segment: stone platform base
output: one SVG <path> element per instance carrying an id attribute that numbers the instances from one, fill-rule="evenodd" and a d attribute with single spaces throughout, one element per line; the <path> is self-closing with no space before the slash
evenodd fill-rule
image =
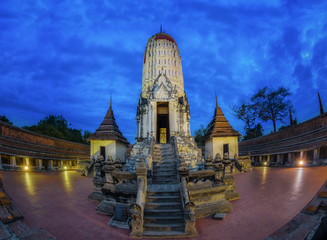
<path id="1" fill-rule="evenodd" d="M 233 209 L 232 204 L 227 201 L 225 198 L 218 200 L 209 202 L 201 203 L 195 203 L 196 206 L 195 211 L 195 217 L 197 218 L 206 217 L 212 215 L 216 213 L 224 213 L 231 212 Z"/>
<path id="2" fill-rule="evenodd" d="M 103 194 L 98 192 L 94 192 L 88 196 L 88 199 L 92 201 L 98 202 L 100 203 L 103 199 Z"/>

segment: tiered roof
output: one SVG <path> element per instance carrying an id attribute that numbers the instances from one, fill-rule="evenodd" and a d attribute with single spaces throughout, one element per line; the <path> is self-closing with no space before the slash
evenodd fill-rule
<path id="1" fill-rule="evenodd" d="M 99 128 L 97 129 L 95 133 L 90 136 L 87 140 L 114 140 L 119 141 L 126 144 L 130 144 L 127 140 L 123 135 L 119 129 L 114 117 L 114 114 L 112 108 L 112 102 L 110 98 L 110 106 L 102 123 L 101 123 Z"/>
<path id="2" fill-rule="evenodd" d="M 216 106 L 214 116 L 211 122 L 210 121 L 210 126 L 205 137 L 207 139 L 215 137 L 223 137 L 232 136 L 239 137 L 242 135 L 232 128 L 232 127 L 228 122 L 218 104 L 218 100 L 216 98 Z"/>

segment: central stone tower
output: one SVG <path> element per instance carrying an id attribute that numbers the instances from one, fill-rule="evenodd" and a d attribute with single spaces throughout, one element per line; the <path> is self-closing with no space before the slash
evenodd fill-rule
<path id="1" fill-rule="evenodd" d="M 150 137 L 154 137 L 157 143 L 168 143 L 171 136 L 186 138 L 190 138 L 190 114 L 189 105 L 184 88 L 181 58 L 176 42 L 170 35 L 161 32 L 151 37 L 148 41 L 145 49 L 143 63 L 142 91 L 140 97 L 137 109 L 137 141 L 141 141 Z"/>

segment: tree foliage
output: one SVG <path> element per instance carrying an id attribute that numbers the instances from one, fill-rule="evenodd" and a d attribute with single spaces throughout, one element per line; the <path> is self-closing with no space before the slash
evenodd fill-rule
<path id="1" fill-rule="evenodd" d="M 48 115 L 43 119 L 39 121 L 37 125 L 33 125 L 29 127 L 28 126 L 22 127 L 25 129 L 32 131 L 49 136 L 58 138 L 63 139 L 69 141 L 80 143 L 87 143 L 86 138 L 92 133 L 89 131 L 84 131 L 84 133 L 82 136 L 82 130 L 74 129 L 69 126 L 72 124 L 68 124 L 66 119 L 61 115 L 57 116 L 58 115 Z"/>
<path id="2" fill-rule="evenodd" d="M 194 133 L 195 138 L 195 142 L 196 142 L 198 146 L 204 146 L 205 144 L 205 136 L 208 130 L 209 126 L 209 124 L 205 129 L 204 127 L 201 123 L 200 128 L 201 129 L 196 130 Z"/>
<path id="3" fill-rule="evenodd" d="M 14 124 L 10 121 L 9 120 L 6 116 L 1 116 L 0 114 L 0 121 L 7 123 L 11 125 Z"/>
<path id="4" fill-rule="evenodd" d="M 258 91 L 251 99 L 252 105 L 259 118 L 264 122 L 271 120 L 274 128 L 274 132 L 276 132 L 276 121 L 280 121 L 285 124 L 285 119 L 288 115 L 288 110 L 291 105 L 290 101 L 286 99 L 290 94 L 289 90 L 283 87 L 280 87 L 277 89 L 265 87 Z"/>
<path id="5" fill-rule="evenodd" d="M 246 128 L 246 133 L 244 137 L 243 135 L 243 140 L 246 140 L 259 137 L 262 136 L 263 136 L 263 128 L 261 124 L 259 123 L 257 124 L 252 128 Z"/>
<path id="6" fill-rule="evenodd" d="M 265 87 L 258 90 L 258 92 L 252 96 L 249 102 L 243 102 L 241 106 L 234 106 L 233 109 L 234 114 L 236 117 L 244 122 L 245 126 L 244 128 L 246 132 L 245 136 L 242 138 L 245 140 L 261 136 L 263 135 L 263 130 L 261 122 L 266 122 L 270 120 L 272 121 L 275 133 L 276 131 L 276 122 L 279 121 L 286 123 L 284 121 L 288 115 L 288 110 L 292 108 L 290 101 L 287 98 L 290 94 L 289 90 L 283 87 L 276 89 Z"/>

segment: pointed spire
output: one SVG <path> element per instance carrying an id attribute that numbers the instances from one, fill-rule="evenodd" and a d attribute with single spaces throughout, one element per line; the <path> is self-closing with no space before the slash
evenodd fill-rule
<path id="1" fill-rule="evenodd" d="M 216 91 L 215 92 L 216 103 L 216 107 L 218 107 L 218 101 Z"/>
<path id="2" fill-rule="evenodd" d="M 291 107 L 289 107 L 290 123 L 290 126 L 294 126 L 292 125 L 294 124 L 291 110 Z"/>
<path id="3" fill-rule="evenodd" d="M 119 141 L 125 144 L 130 144 L 127 140 L 123 135 L 119 129 L 114 117 L 114 113 L 112 109 L 112 95 L 111 93 L 110 100 L 110 105 L 108 110 L 102 122 L 99 127 L 94 134 L 93 134 L 87 139 L 92 140 L 114 140 Z"/>
<path id="4" fill-rule="evenodd" d="M 320 108 L 320 115 L 325 113 L 324 112 L 324 111 L 322 103 L 319 92 L 318 90 L 318 96 Z"/>
<path id="5" fill-rule="evenodd" d="M 213 118 L 209 125 L 209 128 L 205 136 L 205 139 L 207 139 L 215 137 L 222 137 L 231 136 L 240 137 L 241 135 L 235 130 L 232 127 L 228 122 L 218 104 L 217 94 L 216 96 L 216 106 Z"/>
<path id="6" fill-rule="evenodd" d="M 110 96 L 110 103 L 109 110 L 112 110 L 112 93 Z"/>
<path id="7" fill-rule="evenodd" d="M 160 26 L 160 33 L 162 33 L 162 23 Z"/>

